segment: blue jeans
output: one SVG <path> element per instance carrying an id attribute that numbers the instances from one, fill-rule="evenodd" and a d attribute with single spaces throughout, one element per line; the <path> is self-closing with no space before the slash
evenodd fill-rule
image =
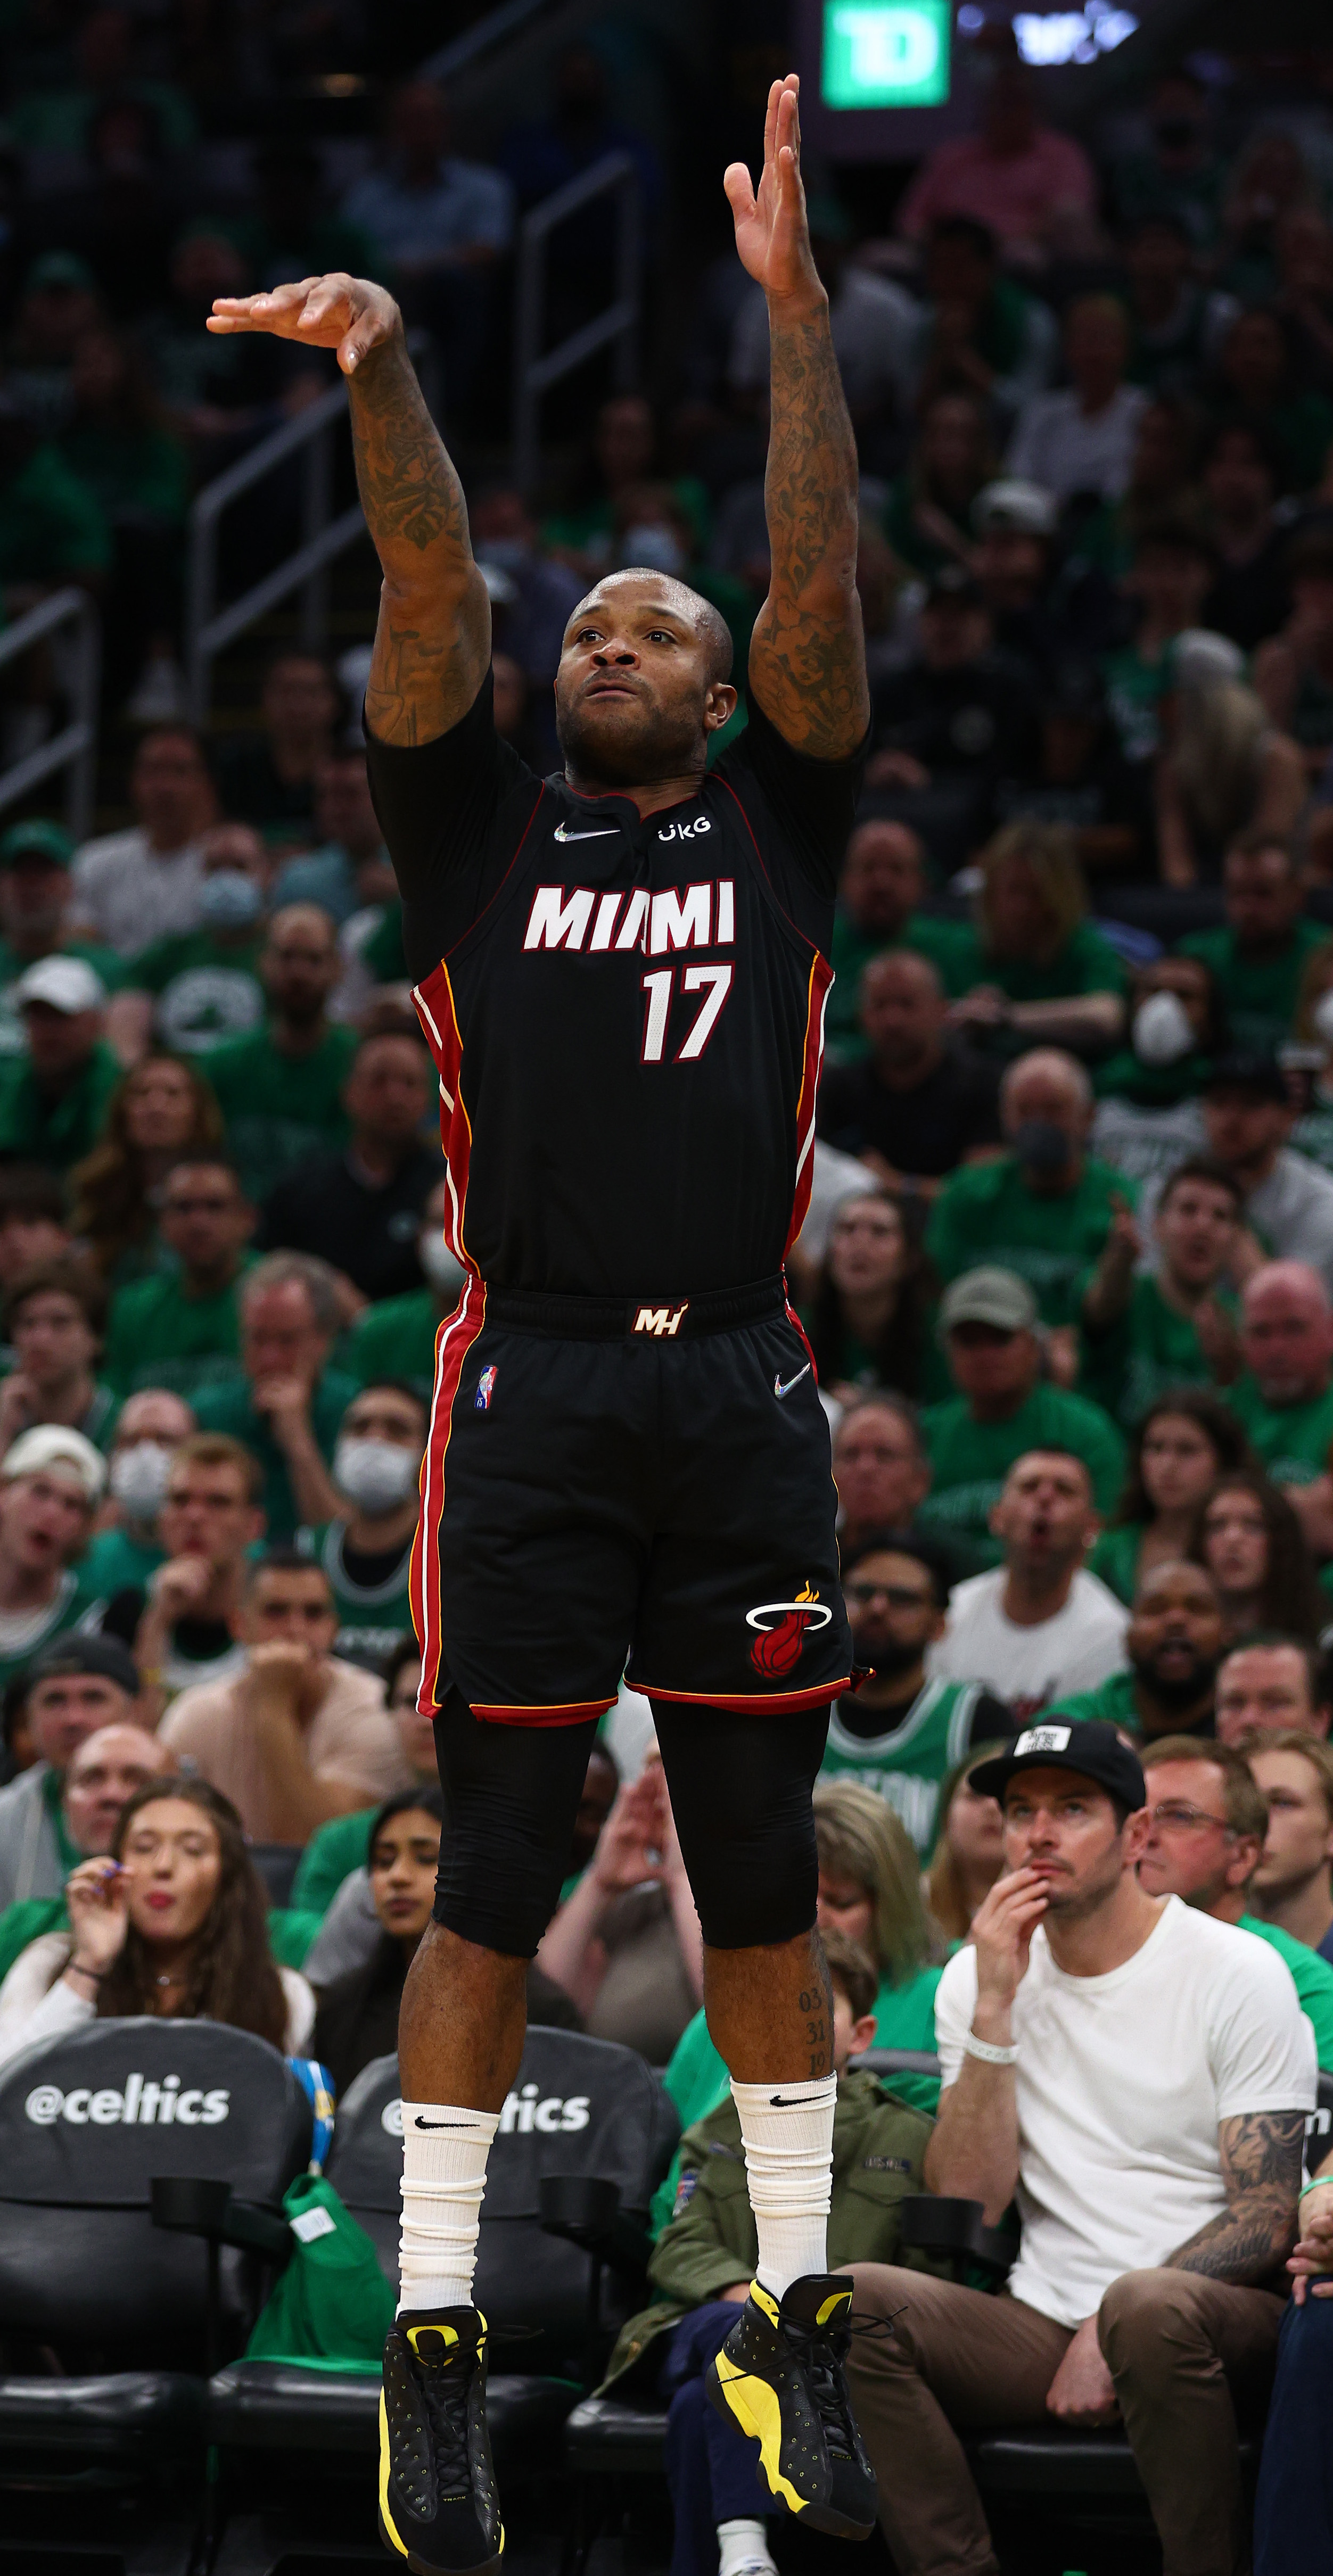
<path id="1" fill-rule="evenodd" d="M 774 2510 L 772 2497 L 757 2468 L 751 2444 L 716 2412 L 705 2393 L 702 2375 L 741 2313 L 734 2302 L 709 2301 L 681 2320 L 672 2334 L 659 2375 L 659 2391 L 670 2397 L 665 2466 L 674 2512 L 674 2538 L 670 2576 L 716 2576 L 718 2561 L 716 2526 L 726 2521 L 763 2519 Z"/>
<path id="2" fill-rule="evenodd" d="M 1303 2307 L 1289 2306 L 1281 2328 L 1275 2381 L 1262 2455 L 1255 2514 L 1254 2576 L 1291 2576 L 1292 2569 L 1333 2569 L 1333 2455 L 1328 2438 L 1333 2416 L 1333 2299 L 1308 2298 Z"/>

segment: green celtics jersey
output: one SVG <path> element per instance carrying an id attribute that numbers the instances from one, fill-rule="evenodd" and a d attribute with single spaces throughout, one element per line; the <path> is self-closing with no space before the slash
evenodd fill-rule
<path id="1" fill-rule="evenodd" d="M 351 1133 L 341 1094 L 359 1041 L 353 1028 L 334 1023 L 310 1054 L 293 1058 L 278 1051 L 267 1028 L 199 1054 L 200 1067 L 214 1088 L 225 1122 L 228 1145 L 241 1171 L 247 1196 L 258 1205 L 288 1172 L 341 1150 Z"/>
<path id="2" fill-rule="evenodd" d="M 1247 1371 L 1228 1392 L 1226 1400 L 1243 1425 L 1270 1478 L 1279 1485 L 1301 1486 L 1312 1482 L 1328 1470 L 1333 1437 L 1333 1387 L 1306 1402 L 1276 1407 L 1265 1402 L 1253 1377 Z"/>
<path id="3" fill-rule="evenodd" d="M 433 1289 L 424 1287 L 382 1300 L 366 1309 L 352 1326 L 340 1351 L 340 1363 L 363 1386 L 389 1379 L 405 1380 L 429 1398 L 434 1378 L 436 1338 L 443 1317 Z"/>
<path id="4" fill-rule="evenodd" d="M 178 1274 L 162 1273 L 138 1280 L 114 1293 L 108 1321 L 105 1361 L 107 1376 L 121 1398 L 147 1387 L 168 1389 L 190 1400 L 202 1386 L 236 1382 L 242 1377 L 237 1304 L 240 1276 L 253 1265 L 254 1256 L 244 1256 L 236 1279 L 211 1296 L 191 1297 Z"/>
<path id="5" fill-rule="evenodd" d="M 265 1018 L 266 1000 L 257 969 L 265 938 L 262 930 L 244 942 L 224 942 L 207 929 L 160 938 L 134 958 L 129 969 L 130 981 L 155 996 L 155 1024 L 158 1037 L 169 1047 L 190 1054 L 251 1034 Z"/>
<path id="6" fill-rule="evenodd" d="M 929 1679 L 899 1721 L 882 1734 L 862 1738 L 842 1722 L 836 1702 L 832 1709 L 821 1777 L 850 1777 L 883 1797 L 895 1810 L 923 1858 L 931 1850 L 939 1785 L 947 1771 L 970 1750 L 979 1704 L 989 1698 L 981 1682 L 961 1683 Z M 1003 1711 L 997 1705 L 997 1734 L 1008 1733 Z"/>
<path id="7" fill-rule="evenodd" d="M 1088 1558 L 1088 1570 L 1096 1575 L 1129 1607 L 1133 1602 L 1140 1553 L 1145 1533 L 1146 1524 L 1128 1523 L 1114 1525 L 1099 1536 Z"/>
<path id="8" fill-rule="evenodd" d="M 943 1182 L 927 1224 L 926 1248 L 942 1285 L 978 1265 L 997 1266 L 1017 1272 L 1031 1287 L 1048 1326 L 1077 1322 L 1086 1275 L 1099 1259 L 1111 1227 L 1116 1201 L 1135 1201 L 1137 1190 L 1126 1174 L 1091 1157 L 1086 1160 L 1073 1190 L 1049 1194 L 1030 1187 L 1016 1156 L 1010 1154 L 985 1163 L 963 1166 Z"/>
<path id="9" fill-rule="evenodd" d="M 320 1564 L 329 1581 L 340 1623 L 333 1647 L 334 1656 L 378 1672 L 406 1632 L 411 1634 L 413 1626 L 409 1597 L 410 1540 L 386 1577 L 377 1583 L 364 1585 L 353 1580 L 346 1563 L 346 1523 L 336 1522 L 299 1532 L 297 1544 Z"/>
<path id="10" fill-rule="evenodd" d="M 1146 1274 L 1134 1280 L 1126 1313 L 1109 1331 L 1095 1336 L 1084 1326 L 1081 1390 L 1101 1404 L 1127 1430 L 1132 1430 L 1163 1391 L 1188 1384 L 1212 1385 L 1212 1376 L 1193 1322 L 1164 1299 L 1156 1280 Z M 1223 1296 L 1223 1306 L 1234 1313 L 1234 1300 Z"/>
<path id="11" fill-rule="evenodd" d="M 60 1576 L 52 1602 L 42 1609 L 0 1614 L 0 1689 L 41 1650 L 71 1629 L 95 1625 L 107 1597 L 89 1584 L 83 1567 L 67 1568 Z"/>
<path id="12" fill-rule="evenodd" d="M 984 1566 L 998 1565 L 1003 1551 L 990 1530 L 989 1517 L 1011 1465 L 1027 1451 L 1047 1446 L 1071 1449 L 1088 1464 L 1098 1513 L 1107 1514 L 1116 1507 L 1124 1473 L 1124 1448 L 1120 1434 L 1103 1409 L 1090 1400 L 1045 1382 L 1038 1384 L 1019 1410 L 1002 1422 L 977 1423 L 963 1397 L 926 1407 L 921 1416 L 922 1437 L 932 1468 L 933 1483 L 918 1512 L 919 1528 L 948 1540 L 961 1539 L 974 1546 Z"/>

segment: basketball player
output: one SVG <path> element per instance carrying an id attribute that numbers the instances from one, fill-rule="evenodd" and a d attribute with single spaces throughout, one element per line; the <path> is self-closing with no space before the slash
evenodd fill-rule
<path id="1" fill-rule="evenodd" d="M 386 2344 L 380 2526 L 416 2571 L 496 2571 L 504 2543 L 485 2428 L 485 2326 L 471 2295 L 487 2155 L 524 2046 L 524 1973 L 556 1902 L 591 1745 L 624 1673 L 651 1701 L 679 1836 L 702 1924 L 708 2024 L 732 2074 L 760 2247 L 756 2279 L 711 2377 L 712 2401 L 754 2441 L 771 2492 L 816 2529 L 862 2537 L 874 2521 L 874 2481 L 851 2417 L 843 2374 L 851 2280 L 825 2271 L 834 2094 L 831 1999 L 817 1936 L 811 1798 L 832 1700 L 851 1686 L 852 1648 L 839 1588 L 828 1436 L 807 1347 L 786 1303 L 781 1264 L 806 1208 L 837 867 L 852 820 L 870 712 L 857 595 L 857 465 L 801 190 L 796 77 L 771 88 L 758 196 L 743 164 L 725 172 L 740 259 L 768 296 L 772 425 L 765 492 L 773 574 L 749 652 L 748 724 L 709 772 L 708 746 L 738 706 L 725 623 L 679 580 L 633 568 L 606 576 L 569 619 L 555 690 L 564 774 L 540 781 L 495 731 L 488 604 L 457 476 L 425 408 L 391 298 L 341 274 L 215 304 L 213 330 L 263 330 L 336 351 L 348 385 L 360 496 L 385 575 L 366 711 L 370 780 L 403 898 L 403 937 L 422 1025 L 438 1068 L 451 1209 L 446 1239 L 467 1272 L 458 1311 L 441 1327 L 412 1584 L 423 1674 L 452 1819 L 434 1915 L 405 1988 L 400 2037 L 405 2155 L 400 2314 Z"/>

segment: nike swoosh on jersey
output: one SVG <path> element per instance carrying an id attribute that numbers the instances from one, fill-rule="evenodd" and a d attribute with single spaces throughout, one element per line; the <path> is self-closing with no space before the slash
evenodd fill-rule
<path id="1" fill-rule="evenodd" d="M 620 827 L 602 827 L 588 831 L 571 832 L 564 824 L 555 828 L 553 838 L 562 843 L 584 840 L 589 838 L 614 836 Z"/>
<path id="2" fill-rule="evenodd" d="M 810 1371 L 811 1363 L 807 1364 L 784 1384 L 779 1375 L 775 1375 L 774 1384 L 774 1392 L 779 1400 L 784 1399 L 792 1390 Z"/>

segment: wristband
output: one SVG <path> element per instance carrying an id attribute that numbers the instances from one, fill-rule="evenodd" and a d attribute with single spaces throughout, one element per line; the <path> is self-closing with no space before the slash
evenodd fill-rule
<path id="1" fill-rule="evenodd" d="M 1333 2173 L 1315 2179 L 1305 2185 L 1298 2195 L 1298 2205 L 1310 2193 L 1318 2189 L 1333 2188 Z"/>
<path id="2" fill-rule="evenodd" d="M 101 1983 L 108 1971 L 94 1971 L 72 1957 L 66 1962 L 66 1973 L 74 1972 L 94 1983 Z"/>
<path id="3" fill-rule="evenodd" d="M 1014 2064 L 1017 2060 L 1019 2052 L 1016 2044 L 1004 2047 L 985 2042 L 969 2030 L 965 2037 L 963 2045 L 966 2053 L 987 2064 L 1006 2066 Z"/>

